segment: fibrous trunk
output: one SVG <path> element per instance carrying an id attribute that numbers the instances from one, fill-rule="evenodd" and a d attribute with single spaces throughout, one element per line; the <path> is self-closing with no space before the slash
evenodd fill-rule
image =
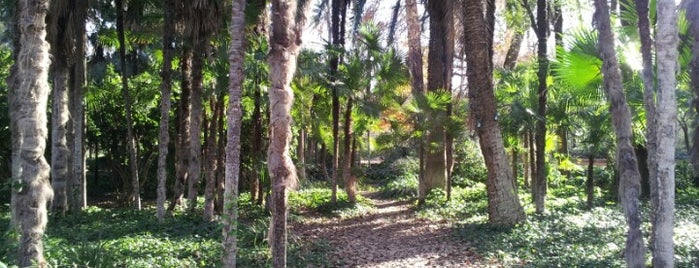
<path id="1" fill-rule="evenodd" d="M 190 132 L 189 128 L 189 124 L 191 110 L 190 107 L 191 77 L 191 67 L 192 51 L 190 47 L 184 46 L 180 62 L 180 69 L 182 77 L 181 84 L 181 91 L 178 110 L 178 127 L 176 149 L 176 178 L 174 186 L 174 191 L 172 200 L 168 207 L 168 211 L 172 211 L 181 201 L 184 191 L 184 187 L 188 179 L 188 170 L 190 154 L 189 143 Z"/>
<path id="2" fill-rule="evenodd" d="M 230 67 L 229 76 L 229 97 L 227 113 L 227 135 L 225 169 L 225 176 L 223 218 L 223 267 L 236 267 L 237 239 L 238 199 L 238 188 L 240 168 L 240 158 L 242 118 L 242 111 L 241 104 L 244 75 L 243 69 L 245 36 L 239 33 L 244 32 L 245 22 L 244 12 L 246 0 L 233 0 L 232 4 L 231 25 L 229 31 L 231 42 L 229 50 L 229 63 Z"/>
<path id="3" fill-rule="evenodd" d="M 640 175 L 635 152 L 632 146 L 631 116 L 624 92 L 621 75 L 614 45 L 614 38 L 610 21 L 609 8 L 606 1 L 600 0 L 595 0 L 596 11 L 595 15 L 597 23 L 595 24 L 599 33 L 599 49 L 603 61 L 602 72 L 604 76 L 604 88 L 608 98 L 612 122 L 616 136 L 617 149 L 616 156 L 617 168 L 620 175 L 619 192 L 628 227 L 625 255 L 628 267 L 644 267 L 645 257 L 643 239 L 641 230 L 640 207 L 639 197 L 641 189 L 640 184 Z"/>
<path id="4" fill-rule="evenodd" d="M 547 193 L 547 180 L 548 170 L 545 163 L 546 126 L 547 102 L 547 87 L 548 67 L 547 44 L 548 31 L 547 4 L 547 0 L 537 0 L 537 18 L 536 31 L 538 42 L 537 61 L 538 59 L 538 86 L 537 90 L 538 98 L 537 114 L 535 139 L 536 151 L 536 175 L 533 179 L 532 188 L 532 192 L 534 199 L 536 213 L 543 213 L 545 209 L 545 197 Z"/>
<path id="5" fill-rule="evenodd" d="M 355 178 L 351 175 L 352 159 L 352 142 L 353 137 L 352 128 L 352 104 L 353 98 L 348 98 L 345 114 L 344 130 L 345 134 L 344 139 L 344 145 L 343 168 L 343 179 L 345 183 L 345 189 L 347 193 L 349 203 L 356 203 L 356 183 Z"/>
<path id="6" fill-rule="evenodd" d="M 12 178 L 13 187 L 11 199 L 12 221 L 20 232 L 18 259 L 17 264 L 21 267 L 28 267 L 34 265 L 45 266 L 46 262 L 43 256 L 43 245 L 42 240 L 47 221 L 47 202 L 52 199 L 53 193 L 49 183 L 49 166 L 44 156 L 47 139 L 47 106 L 50 89 L 48 83 L 49 45 L 46 41 L 46 26 L 45 19 L 49 1 L 41 0 L 21 0 L 17 2 L 19 37 L 21 46 L 16 57 L 15 72 L 8 84 L 12 86 L 10 99 L 13 103 L 11 109 L 13 131 L 12 140 L 13 147 Z"/>
<path id="7" fill-rule="evenodd" d="M 514 179 L 505 150 L 501 132 L 497 117 L 496 104 L 493 89 L 491 64 L 486 64 L 492 61 L 488 47 L 489 43 L 487 36 L 486 22 L 483 16 L 483 8 L 481 0 L 470 0 L 465 2 L 464 11 L 464 16 L 470 23 L 465 24 L 464 32 L 470 37 L 465 40 L 466 55 L 468 64 L 467 71 L 469 83 L 470 110 L 477 122 L 477 131 L 483 156 L 488 170 L 488 179 L 487 183 L 489 220 L 491 224 L 503 226 L 512 226 L 525 220 L 526 216 L 515 192 Z"/>
<path id="8" fill-rule="evenodd" d="M 191 104 L 190 123 L 190 138 L 189 142 L 190 150 L 190 159 L 188 169 L 188 192 L 187 199 L 189 200 L 188 208 L 190 212 L 194 212 L 196 207 L 199 187 L 201 176 L 201 157 L 202 153 L 201 138 L 201 123 L 203 111 L 203 102 L 202 98 L 203 88 L 203 72 L 204 62 L 203 53 L 205 41 L 203 40 L 195 41 L 194 54 L 192 61 L 192 87 L 190 99 Z"/>
<path id="9" fill-rule="evenodd" d="M 174 4 L 174 0 L 165 0 L 165 17 L 163 43 L 163 63 L 161 73 L 162 80 L 160 89 L 161 93 L 160 114 L 158 150 L 157 174 L 158 178 L 157 193 L 157 217 L 159 221 L 163 221 L 165 212 L 166 189 L 167 177 L 167 159 L 170 139 L 169 132 L 169 115 L 171 104 L 171 87 L 172 61 L 175 52 L 174 41 L 174 13 L 172 8 Z"/>

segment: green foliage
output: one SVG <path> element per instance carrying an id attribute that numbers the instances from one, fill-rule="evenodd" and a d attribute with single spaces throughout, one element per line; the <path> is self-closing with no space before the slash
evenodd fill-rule
<path id="1" fill-rule="evenodd" d="M 360 195 L 357 196 L 357 202 L 353 204 L 348 201 L 346 192 L 342 190 L 338 190 L 337 195 L 337 203 L 331 202 L 331 190 L 327 188 L 313 187 L 289 193 L 289 206 L 291 211 L 298 213 L 305 211 L 309 211 L 315 213 L 328 217 L 335 217 L 346 218 L 366 214 L 373 209 L 371 202 Z"/>
<path id="2" fill-rule="evenodd" d="M 477 141 L 462 136 L 455 139 L 454 153 L 455 165 L 452 174 L 452 185 L 464 187 L 473 185 L 474 183 L 479 182 L 484 183 L 487 179 L 487 169 Z"/>

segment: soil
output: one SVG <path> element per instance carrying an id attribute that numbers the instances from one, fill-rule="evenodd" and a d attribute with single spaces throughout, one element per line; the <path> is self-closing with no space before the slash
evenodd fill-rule
<path id="1" fill-rule="evenodd" d="M 363 195 L 372 201 L 377 209 L 368 214 L 356 217 L 343 219 L 337 218 L 309 217 L 302 223 L 296 223 L 292 224 L 293 234 L 306 241 L 324 241 L 330 245 L 331 250 L 329 267 L 471 267 L 482 266 L 483 259 L 476 254 L 474 249 L 468 243 L 460 241 L 453 237 L 452 227 L 447 222 L 438 222 L 417 218 L 414 214 L 411 201 L 401 201 L 382 199 L 375 193 L 364 193 Z"/>

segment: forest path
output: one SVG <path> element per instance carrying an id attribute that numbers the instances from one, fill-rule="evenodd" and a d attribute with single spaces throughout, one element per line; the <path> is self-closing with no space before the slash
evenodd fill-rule
<path id="1" fill-rule="evenodd" d="M 451 226 L 444 222 L 437 222 L 417 218 L 411 207 L 411 201 L 400 201 L 389 199 L 381 199 L 376 192 L 366 192 L 362 195 L 374 203 L 376 210 L 364 215 L 345 219 L 321 217 L 306 217 L 305 223 L 293 223 L 293 234 L 306 241 L 324 241 L 329 243 L 332 253 L 328 258 L 332 261 L 327 267 L 466 267 L 481 266 L 482 259 L 477 256 L 468 244 L 453 238 Z"/>

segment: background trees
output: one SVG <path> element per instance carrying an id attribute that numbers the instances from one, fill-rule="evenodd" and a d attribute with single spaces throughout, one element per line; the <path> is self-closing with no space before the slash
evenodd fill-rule
<path id="1" fill-rule="evenodd" d="M 585 28 L 592 16 L 589 12 L 573 10 L 574 2 L 416 1 L 299 1 L 286 9 L 287 27 L 268 41 L 269 1 L 237 1 L 233 7 L 226 1 L 96 1 L 87 7 L 84 1 L 54 1 L 47 21 L 53 61 L 47 82 L 55 89 L 51 106 L 53 147 L 51 151 L 55 212 L 80 211 L 89 193 L 93 205 L 118 207 L 143 198 L 146 210 L 157 196 L 157 224 L 167 225 L 187 212 L 187 220 L 216 223 L 223 217 L 227 266 L 237 262 L 234 255 L 248 256 L 245 250 L 236 251 L 237 238 L 242 249 L 249 249 L 250 241 L 263 241 L 264 232 L 245 228 L 267 229 L 264 205 L 272 210 L 274 259 L 279 267 L 284 263 L 287 206 L 293 211 L 360 209 L 375 201 L 374 190 L 386 196 L 417 197 L 416 212 L 439 211 L 476 222 L 527 229 L 555 216 L 541 212 L 560 209 L 564 193 L 595 214 L 616 202 L 619 189 L 636 239 L 641 237 L 637 226 L 646 219 L 636 212 L 645 205 L 636 195 L 650 192 L 652 222 L 659 233 L 673 229 L 655 222 L 672 216 L 659 214 L 675 197 L 661 192 L 666 190 L 685 197 L 694 191 L 686 183 L 689 150 L 668 151 L 663 163 L 652 161 L 677 141 L 686 149 L 694 145 L 691 118 L 696 115 L 686 100 L 692 87 L 688 73 L 693 47 L 689 21 L 696 17 L 688 8 L 687 21 L 662 12 L 654 13 L 647 2 L 622 3 L 615 20 L 601 5 L 596 22 L 598 32 Z M 0 172 L 1 192 L 13 189 L 8 156 L 19 162 L 19 143 L 9 143 L 17 122 L 0 116 L 12 129 L 0 129 Z M 11 40 L 2 40 L 0 47 L 0 76 L 9 74 Z M 676 132 L 674 124 L 662 125 L 678 119 L 685 133 L 676 141 L 655 137 L 654 130 Z M 12 29 L 10 4 L 2 4 L 3 29 Z M 655 111 L 677 99 L 679 118 L 670 111 Z M 293 173 L 298 173 L 300 194 L 289 190 Z M 670 66 L 679 59 L 677 84 L 673 87 Z M 626 253 L 630 265 L 643 265 L 643 257 Z M 0 107 L 17 106 L 19 101 L 0 98 Z M 305 29 L 300 22 L 311 13 L 315 24 Z M 525 222 L 525 211 L 532 210 L 543 215 Z M 12 79 L 0 93 L 20 87 Z M 298 195 L 316 202 L 300 207 Z M 681 44 L 661 43 L 679 34 Z M 69 222 L 79 214 L 56 218 L 59 223 Z M 668 26 L 669 36 L 650 31 Z M 519 205 L 534 193 L 533 206 Z M 578 207 L 569 207 L 564 214 L 578 214 Z M 669 23 L 676 21 L 680 21 L 677 34 Z M 299 8 L 295 5 L 313 4 L 313 9 Z M 675 168 L 678 182 L 670 186 Z M 608 89 L 609 103 L 600 96 Z M 655 56 L 659 73 L 652 72 Z M 679 55 L 661 55 L 675 49 Z M 665 88 L 677 88 L 674 97 Z M 632 242 L 639 251 L 643 241 Z M 661 239 L 650 243 L 669 245 Z M 676 8 L 666 2 L 665 11 Z M 84 104 L 86 118 L 80 115 Z"/>

